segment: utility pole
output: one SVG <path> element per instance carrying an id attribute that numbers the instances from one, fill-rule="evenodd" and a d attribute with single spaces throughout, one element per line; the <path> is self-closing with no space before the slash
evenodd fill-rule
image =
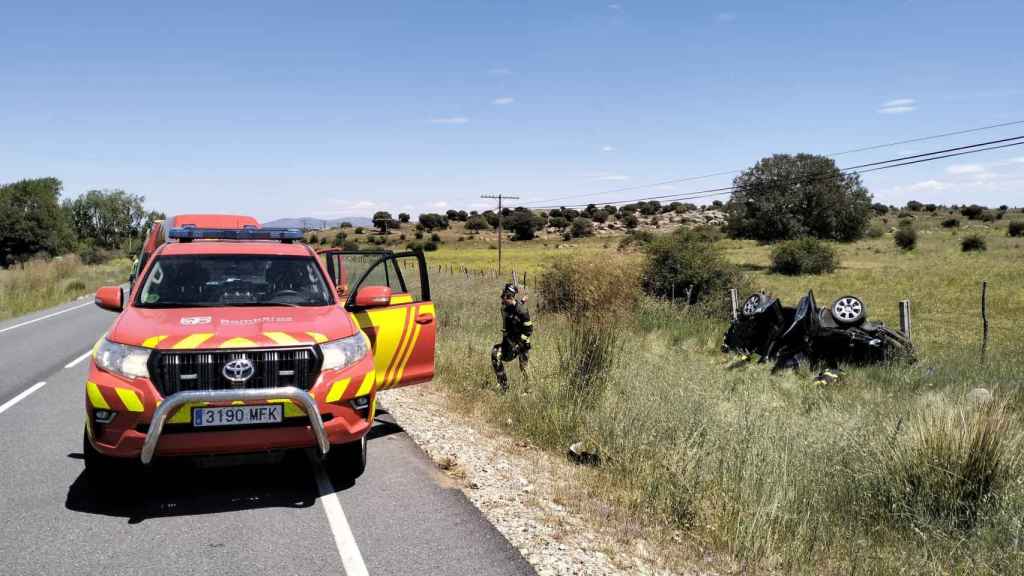
<path id="1" fill-rule="evenodd" d="M 498 275 L 501 276 L 502 253 L 501 249 L 502 239 L 502 220 L 503 216 L 502 211 L 502 203 L 503 199 L 509 199 L 518 200 L 519 196 L 508 196 L 499 194 L 497 195 L 482 195 L 479 197 L 486 199 L 498 199 L 498 225 L 497 229 L 498 237 Z"/>

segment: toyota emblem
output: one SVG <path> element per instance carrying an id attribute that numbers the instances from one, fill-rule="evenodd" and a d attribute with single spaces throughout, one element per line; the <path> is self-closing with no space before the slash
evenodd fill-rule
<path id="1" fill-rule="evenodd" d="M 222 373 L 225 378 L 234 383 L 243 383 L 250 379 L 255 374 L 255 367 L 250 359 L 245 358 L 241 358 L 227 362 L 222 369 Z"/>

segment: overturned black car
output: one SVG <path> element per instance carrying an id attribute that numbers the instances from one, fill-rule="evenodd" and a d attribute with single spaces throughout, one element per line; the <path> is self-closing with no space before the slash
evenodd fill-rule
<path id="1" fill-rule="evenodd" d="M 758 355 L 761 361 L 773 361 L 775 370 L 806 364 L 815 367 L 837 368 L 839 364 L 859 364 L 913 360 L 913 348 L 909 337 L 901 331 L 890 329 L 880 322 L 869 322 L 865 304 L 858 297 L 846 296 L 838 299 L 828 308 L 818 308 L 812 291 L 808 291 L 795 308 L 784 307 L 778 299 L 764 293 L 755 293 L 745 301 L 726 332 L 722 349 L 726 352 L 735 352 L 745 356 Z"/>

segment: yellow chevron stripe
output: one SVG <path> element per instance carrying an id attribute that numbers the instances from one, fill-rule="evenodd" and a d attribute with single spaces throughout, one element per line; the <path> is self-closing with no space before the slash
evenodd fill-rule
<path id="1" fill-rule="evenodd" d="M 263 335 L 280 345 L 295 345 L 300 343 L 298 340 L 289 334 L 282 332 L 264 332 Z"/>
<path id="2" fill-rule="evenodd" d="M 115 390 L 122 403 L 129 412 L 144 412 L 144 407 L 137 393 L 131 389 L 117 387 Z"/>
<path id="3" fill-rule="evenodd" d="M 213 333 L 195 333 L 184 338 L 172 346 L 172 349 L 194 349 L 198 347 L 213 336 Z"/>
<path id="4" fill-rule="evenodd" d="M 411 344 L 413 336 L 415 332 L 415 317 L 416 313 L 412 306 L 405 307 L 405 312 L 401 326 L 401 338 L 395 353 L 394 362 L 389 364 L 387 372 L 385 373 L 382 381 L 378 383 L 380 389 L 388 388 L 394 382 L 402 360 L 408 348 Z"/>
<path id="5" fill-rule="evenodd" d="M 103 396 L 95 382 L 87 381 L 86 388 L 87 395 L 90 402 L 94 408 L 108 410 L 111 408 Z"/>
<path id="6" fill-rule="evenodd" d="M 143 341 L 141 345 L 143 347 L 152 349 L 157 347 L 163 340 L 168 337 L 165 335 L 161 335 L 157 336 L 153 336 Z"/>
<path id="7" fill-rule="evenodd" d="M 421 324 L 416 323 L 411 343 L 399 366 L 397 375 L 393 380 L 391 384 L 392 385 L 400 384 L 406 368 L 413 351 L 418 341 L 422 327 Z"/>
<path id="8" fill-rule="evenodd" d="M 396 294 L 391 297 L 389 304 L 390 305 L 405 304 L 413 302 L 413 298 L 411 294 Z"/>
<path id="9" fill-rule="evenodd" d="M 344 378 L 332 384 L 332 385 L 325 399 L 325 402 L 332 403 L 341 399 L 350 383 L 351 378 Z"/>
<path id="10" fill-rule="evenodd" d="M 95 358 L 96 354 L 97 351 L 102 342 L 106 337 L 106 334 L 105 334 L 99 338 L 94 345 L 92 349 L 92 357 Z"/>
<path id="11" fill-rule="evenodd" d="M 267 401 L 268 403 L 277 404 L 284 404 L 284 417 L 302 416 L 306 415 L 305 412 L 291 401 L 287 399 L 272 399 Z"/>
<path id="12" fill-rule="evenodd" d="M 365 376 L 362 383 L 356 393 L 356 397 L 369 394 L 372 389 L 375 382 L 375 371 L 371 370 Z"/>
<path id="13" fill-rule="evenodd" d="M 240 337 L 236 337 L 225 341 L 220 346 L 220 348 L 237 348 L 252 347 L 257 346 L 257 343 L 247 338 Z"/>
<path id="14" fill-rule="evenodd" d="M 191 423 L 192 408 L 206 406 L 210 404 L 207 402 L 199 402 L 197 403 L 190 403 L 183 406 L 171 417 L 166 421 L 169 423 Z"/>
<path id="15" fill-rule="evenodd" d="M 317 343 L 324 343 L 329 339 L 325 335 L 315 332 L 305 332 Z"/>
<path id="16" fill-rule="evenodd" d="M 377 397 L 376 394 L 372 397 L 369 413 L 369 417 L 368 419 L 371 424 L 373 423 L 375 417 L 376 401 Z"/>

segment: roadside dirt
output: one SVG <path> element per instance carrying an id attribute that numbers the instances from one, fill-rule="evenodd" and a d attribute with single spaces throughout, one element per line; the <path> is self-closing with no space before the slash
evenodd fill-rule
<path id="1" fill-rule="evenodd" d="M 540 575 L 710 575 L 716 573 L 690 566 L 709 564 L 711 557 L 705 557 L 679 533 L 667 534 L 653 526 L 647 526 L 643 517 L 631 518 L 586 494 L 584 479 L 593 471 L 542 451 L 522 441 L 515 441 L 478 419 L 452 413 L 444 393 L 428 385 L 381 392 L 380 402 L 397 422 L 537 570 Z"/>

